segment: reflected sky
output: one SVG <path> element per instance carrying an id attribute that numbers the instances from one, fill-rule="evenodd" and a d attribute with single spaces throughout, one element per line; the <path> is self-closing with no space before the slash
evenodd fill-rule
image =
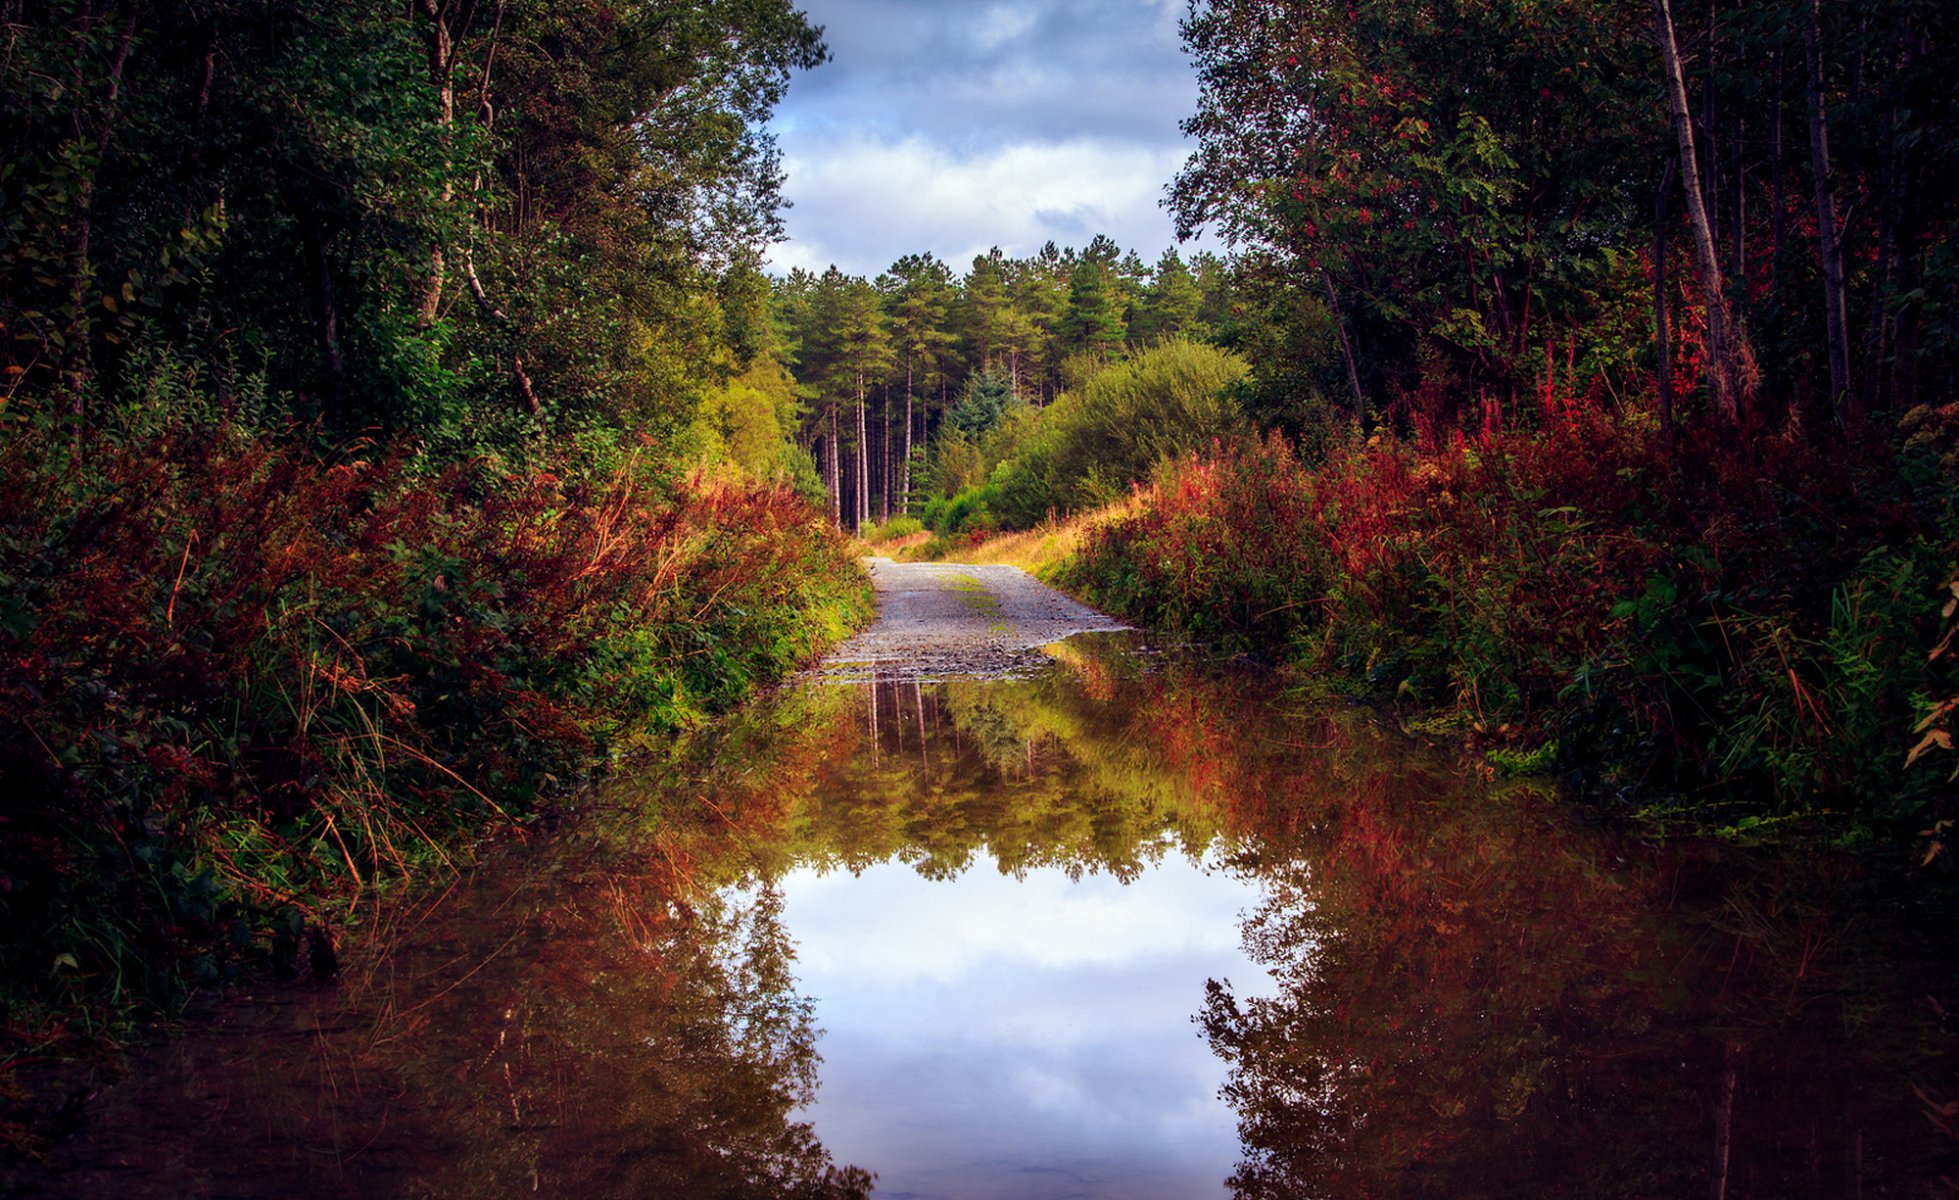
<path id="1" fill-rule="evenodd" d="M 1245 992 L 1265 991 L 1265 975 L 1239 948 L 1238 917 L 1260 899 L 1257 886 L 1171 853 L 1128 885 L 1102 872 L 1073 879 L 1060 868 L 1031 869 L 1018 878 L 980 866 L 949 881 L 928 880 L 900 862 L 885 862 L 858 873 L 799 869 L 781 879 L 785 921 L 798 946 L 798 988 L 815 1001 L 823 1064 L 817 1101 L 805 1114 L 836 1159 L 877 1171 L 879 1197 L 1181 1197 L 1220 1195 L 1239 1150 L 1232 1112 L 1217 1095 L 1226 1073 L 1193 1024 L 1207 978 L 1229 978 Z"/>

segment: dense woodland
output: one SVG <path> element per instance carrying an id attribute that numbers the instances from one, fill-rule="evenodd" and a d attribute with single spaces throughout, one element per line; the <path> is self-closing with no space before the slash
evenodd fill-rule
<path id="1" fill-rule="evenodd" d="M 658 746 L 802 663 L 868 611 L 841 529 L 879 538 L 930 527 L 929 552 L 1101 511 L 1055 578 L 1110 610 L 1286 664 L 1305 685 L 1372 696 L 1424 731 L 1468 741 L 1495 771 L 1553 772 L 1648 816 L 1743 838 L 1810 833 L 1889 862 L 1949 870 L 1959 461 L 1959 99 L 1944 78 L 1959 12 L 1942 0 L 1573 0 L 1192 0 L 1182 31 L 1200 80 L 1193 156 L 1166 193 L 1180 230 L 1222 233 L 1232 253 L 1145 257 L 1108 240 L 956 263 L 908 252 L 875 278 L 759 269 L 780 225 L 780 165 L 763 123 L 794 73 L 825 61 L 821 31 L 783 0 L 0 0 L 0 793 L 0 1023 L 21 1046 L 60 1026 L 92 1030 L 246 968 L 331 970 L 331 932 L 376 880 L 416 876 L 623 754 Z"/>

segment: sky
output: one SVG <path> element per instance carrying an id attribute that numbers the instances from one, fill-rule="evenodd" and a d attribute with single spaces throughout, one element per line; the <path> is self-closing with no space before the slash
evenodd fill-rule
<path id="1" fill-rule="evenodd" d="M 1017 258 L 1035 252 L 1047 241 L 1083 248 L 1099 232 L 1151 262 L 1175 243 L 1171 220 L 1159 200 L 1192 146 L 1177 127 L 1195 106 L 1196 79 L 1182 51 L 1177 27 L 1185 0 L 801 0 L 809 20 L 823 26 L 833 61 L 795 77 L 771 124 L 783 156 L 789 241 L 774 247 L 767 261 L 773 270 L 839 268 L 872 277 L 904 254 L 931 251 L 961 273 L 992 245 Z"/>

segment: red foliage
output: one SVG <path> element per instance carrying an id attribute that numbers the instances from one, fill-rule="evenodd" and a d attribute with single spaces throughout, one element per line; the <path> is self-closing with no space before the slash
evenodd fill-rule
<path id="1" fill-rule="evenodd" d="M 808 616 L 817 606 L 852 603 L 843 543 L 787 488 L 692 484 L 633 461 L 598 477 L 563 462 L 510 471 L 480 460 L 428 472 L 408 444 L 370 447 L 367 456 L 329 464 L 233 430 L 181 428 L 92 450 L 80 467 L 48 458 L 26 438 L 0 452 L 0 568 L 13 592 L 0 617 L 0 785 L 11 798 L 11 827 L 0 855 L 0 900 L 23 948 L 85 907 L 105 911 L 150 963 L 194 954 L 221 960 L 232 916 L 314 906 L 454 844 L 459 835 L 515 815 L 541 790 L 590 769 L 600 753 L 699 718 L 818 649 Z M 115 951 L 81 949 L 81 974 L 113 976 Z"/>

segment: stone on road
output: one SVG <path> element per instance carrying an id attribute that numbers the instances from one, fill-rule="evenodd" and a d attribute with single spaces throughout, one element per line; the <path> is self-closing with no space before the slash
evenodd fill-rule
<path id="1" fill-rule="evenodd" d="M 878 611 L 873 624 L 835 649 L 815 671 L 830 678 L 942 678 L 950 676 L 996 676 L 1040 667 L 1050 661 L 1037 649 L 1079 633 L 1122 630 L 1129 627 L 1042 584 L 1017 567 L 930 562 L 899 563 L 887 558 L 868 558 Z"/>

